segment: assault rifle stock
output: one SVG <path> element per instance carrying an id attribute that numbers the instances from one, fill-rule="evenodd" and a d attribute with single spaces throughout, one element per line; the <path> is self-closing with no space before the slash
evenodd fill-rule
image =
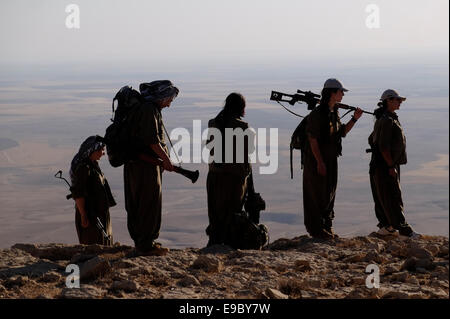
<path id="1" fill-rule="evenodd" d="M 194 171 L 191 171 L 183 168 L 179 166 L 174 166 L 174 172 L 182 175 L 191 180 L 192 184 L 196 182 L 199 176 L 199 172 L 198 170 Z M 162 159 L 154 157 L 149 155 L 144 154 L 140 154 L 139 153 L 138 158 L 146 162 L 150 163 L 154 165 L 163 166 L 163 162 Z"/>

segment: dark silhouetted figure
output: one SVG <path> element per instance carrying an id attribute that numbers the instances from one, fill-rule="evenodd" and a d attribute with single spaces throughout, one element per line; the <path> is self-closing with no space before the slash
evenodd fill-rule
<path id="1" fill-rule="evenodd" d="M 395 112 L 406 98 L 399 96 L 395 90 L 390 89 L 384 91 L 378 104 L 379 108 L 374 111 L 376 120 L 373 131 L 369 137 L 369 145 L 371 146 L 372 154 L 369 173 L 372 192 L 375 205 L 375 211 L 378 221 L 379 235 L 398 235 L 415 238 L 421 236 L 415 233 L 405 219 L 403 212 L 403 204 L 400 183 L 400 165 L 407 164 L 406 141 L 402 127 Z"/>
<path id="2" fill-rule="evenodd" d="M 141 255 L 162 255 L 168 252 L 168 249 L 155 242 L 159 235 L 161 223 L 162 195 L 162 167 L 137 158 L 124 164 L 125 205 L 127 213 L 127 224 L 129 233 L 135 244 L 136 252 Z M 165 142 L 161 109 L 170 106 L 173 100 L 178 94 L 179 90 L 168 79 L 140 84 L 140 90 L 144 100 L 130 116 L 130 136 L 137 144 L 143 145 L 143 152 L 151 156 L 162 159 L 164 170 L 173 171 L 173 166 L 170 160 Z"/>
<path id="3" fill-rule="evenodd" d="M 75 207 L 76 211 L 75 220 L 77 232 L 80 244 L 92 244 L 113 245 L 112 232 L 112 228 L 110 218 L 109 208 L 116 205 L 107 181 L 102 172 L 98 164 L 98 160 L 104 155 L 104 143 L 96 136 L 91 136 L 82 143 L 78 152 L 73 159 L 71 163 L 70 175 L 72 183 L 72 196 L 76 203 Z M 97 225 L 97 217 L 103 225 L 106 236 L 104 236 L 103 232 Z"/>
<path id="4" fill-rule="evenodd" d="M 224 108 L 215 118 L 210 120 L 208 124 L 211 134 L 211 129 L 215 129 L 220 132 L 221 141 L 216 141 L 212 135 L 207 142 L 207 146 L 212 149 L 210 153 L 214 160 L 209 164 L 209 169 L 207 177 L 207 195 L 209 223 L 206 232 L 209 237 L 208 246 L 219 244 L 228 244 L 234 232 L 233 225 L 234 214 L 241 212 L 242 210 L 247 189 L 248 178 L 251 172 L 248 154 L 254 152 L 253 139 L 254 135 L 249 130 L 250 135 L 246 136 L 242 135 L 237 135 L 227 147 L 226 138 L 226 131 L 235 130 L 244 131 L 250 126 L 241 119 L 245 114 L 246 101 L 242 95 L 238 93 L 231 93 L 226 99 Z M 243 149 L 239 151 L 238 145 L 244 145 Z"/>
<path id="5" fill-rule="evenodd" d="M 328 79 L 325 83 L 322 91 L 320 103 L 308 116 L 306 130 L 308 138 L 304 160 L 303 187 L 304 221 L 307 231 L 312 237 L 325 239 L 329 239 L 336 236 L 333 231 L 332 224 L 334 216 L 334 206 L 337 183 L 338 169 L 337 157 L 343 154 L 341 141 L 351 129 L 362 114 L 362 110 L 357 108 L 351 120 L 346 124 L 342 124 L 339 118 L 339 112 L 336 104 L 341 101 L 345 91 L 347 91 L 339 81 L 335 79 Z"/>

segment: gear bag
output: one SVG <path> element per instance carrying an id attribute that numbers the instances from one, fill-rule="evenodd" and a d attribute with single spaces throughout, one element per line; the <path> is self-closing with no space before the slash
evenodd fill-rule
<path id="1" fill-rule="evenodd" d="M 269 242 L 269 237 L 268 230 L 266 226 L 262 224 L 256 224 L 250 220 L 248 214 L 244 210 L 233 215 L 230 226 L 228 235 L 225 244 L 230 246 L 235 249 L 254 249 L 259 250 Z"/>
<path id="2" fill-rule="evenodd" d="M 300 150 L 301 154 L 301 167 L 303 170 L 304 160 L 304 154 L 307 143 L 307 136 L 306 131 L 307 121 L 308 115 L 302 119 L 302 120 L 296 128 L 293 133 L 291 137 L 290 148 L 290 165 L 291 179 L 293 179 L 293 150 L 296 149 Z"/>
<path id="3" fill-rule="evenodd" d="M 129 135 L 129 122 L 128 120 L 133 110 L 142 103 L 143 100 L 141 94 L 130 86 L 124 86 L 116 94 L 112 102 L 112 108 L 113 118 L 111 119 L 112 123 L 108 127 L 104 136 L 109 163 L 114 167 L 119 167 L 135 157 L 136 153 L 135 144 Z M 117 100 L 117 106 L 115 109 L 115 103 Z"/>

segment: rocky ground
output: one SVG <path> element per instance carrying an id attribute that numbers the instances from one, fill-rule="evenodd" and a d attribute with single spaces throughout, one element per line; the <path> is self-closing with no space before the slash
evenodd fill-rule
<path id="1" fill-rule="evenodd" d="M 396 238 L 380 238 L 374 233 L 366 237 L 344 238 L 327 241 L 313 239 L 307 236 L 277 240 L 261 251 L 250 250 L 246 251 L 234 250 L 226 246 L 216 246 L 200 249 L 171 250 L 166 256 L 133 256 L 133 247 L 118 245 L 113 247 L 52 244 L 45 245 L 17 244 L 10 249 L 0 250 L 0 298 L 205 298 L 209 299 L 226 298 L 271 298 L 276 299 L 299 298 L 309 299 L 324 298 L 449 298 L 449 243 L 446 237 L 428 236 L 415 240 L 403 240 Z M 81 288 L 66 288 L 66 267 L 70 264 L 76 264 L 80 267 Z M 366 267 L 371 264 L 378 265 L 380 274 L 380 288 L 366 288 Z"/>

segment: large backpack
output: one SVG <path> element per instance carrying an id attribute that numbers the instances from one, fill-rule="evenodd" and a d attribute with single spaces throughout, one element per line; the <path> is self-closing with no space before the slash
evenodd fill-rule
<path id="1" fill-rule="evenodd" d="M 231 222 L 225 243 L 235 249 L 254 249 L 258 250 L 265 246 L 269 241 L 269 234 L 266 225 L 253 223 L 245 211 L 241 211 L 233 214 Z"/>
<path id="2" fill-rule="evenodd" d="M 290 150 L 290 164 L 291 180 L 293 177 L 293 150 L 296 149 L 300 150 L 301 154 L 301 167 L 303 170 L 304 160 L 304 154 L 306 149 L 307 143 L 307 136 L 306 131 L 307 121 L 308 115 L 307 114 L 302 120 L 296 128 L 293 133 L 291 137 Z"/>
<path id="3" fill-rule="evenodd" d="M 129 119 L 132 113 L 143 101 L 141 94 L 130 86 L 124 86 L 118 91 L 113 100 L 112 105 L 113 118 L 111 119 L 112 123 L 108 127 L 104 136 L 108 158 L 108 159 L 112 167 L 118 167 L 124 164 L 136 156 L 135 144 L 129 134 Z M 117 108 L 114 107 L 116 100 L 117 102 Z"/>

